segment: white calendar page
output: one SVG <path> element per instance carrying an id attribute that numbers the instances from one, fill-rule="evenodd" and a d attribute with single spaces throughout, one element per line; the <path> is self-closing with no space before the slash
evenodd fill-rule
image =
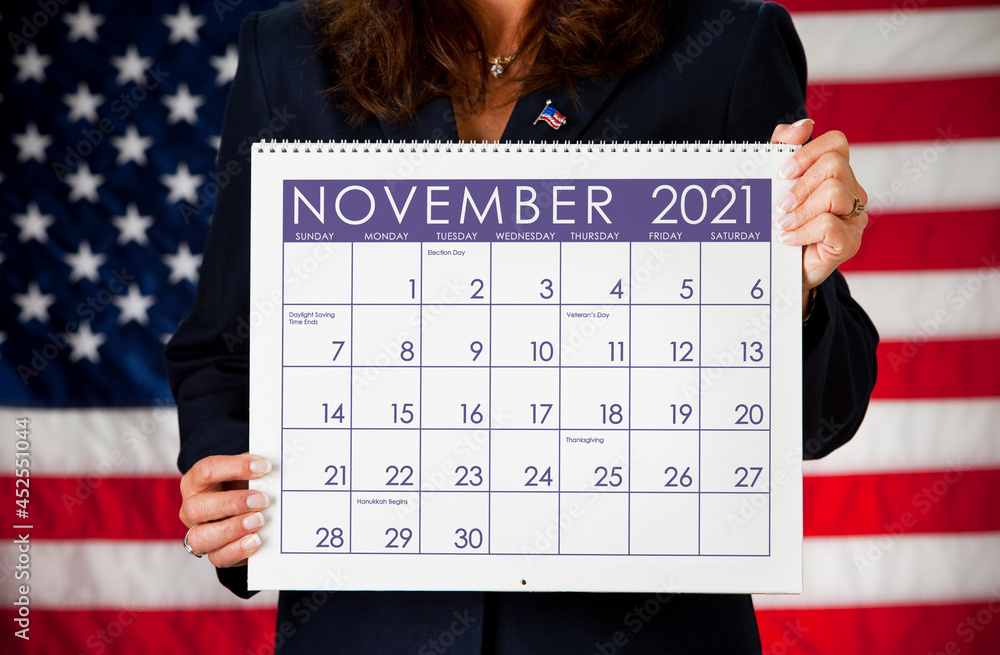
<path id="1" fill-rule="evenodd" d="M 251 347 L 251 452 L 271 459 L 275 470 L 252 486 L 270 497 L 260 551 L 249 560 L 251 589 L 796 592 L 801 589 L 801 249 L 780 243 L 773 206 L 791 185 L 776 174 L 795 148 L 784 146 L 322 144 L 257 144 L 252 154 Z"/>

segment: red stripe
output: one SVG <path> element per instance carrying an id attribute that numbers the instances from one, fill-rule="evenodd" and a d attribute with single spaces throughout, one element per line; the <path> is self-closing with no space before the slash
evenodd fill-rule
<path id="1" fill-rule="evenodd" d="M 217 609 L 181 611 L 136 611 L 123 604 L 123 608 L 111 610 L 30 610 L 30 639 L 20 651 L 34 655 L 64 655 L 74 653 L 86 653 L 94 655 L 109 655 L 115 653 L 143 653 L 147 655 L 208 652 L 238 655 L 269 655 L 273 653 L 276 609 L 231 610 Z M 15 612 L 5 608 L 0 613 L 5 628 L 4 641 L 13 643 L 21 641 L 11 636 L 15 629 Z"/>
<path id="2" fill-rule="evenodd" d="M 898 11 L 902 18 L 922 9 L 941 8 L 954 8 L 984 6 L 992 6 L 996 4 L 996 0 L 780 0 L 780 4 L 792 12 L 805 12 L 828 11 L 838 12 L 871 10 L 890 11 Z"/>
<path id="3" fill-rule="evenodd" d="M 983 339 L 979 340 L 945 341 L 883 342 L 878 347 L 878 378 L 872 398 L 889 399 L 949 398 L 1000 396 L 1000 372 L 997 367 L 1000 360 L 1000 339 Z"/>
<path id="4" fill-rule="evenodd" d="M 872 216 L 864 233 L 862 246 L 857 255 L 840 267 L 846 271 L 886 271 L 978 268 L 986 266 L 1000 268 L 1000 207 L 982 210 L 891 214 L 876 214 Z"/>
<path id="5" fill-rule="evenodd" d="M 1000 653 L 1000 595 L 995 595 L 992 599 L 978 603 L 939 605 L 763 610 L 757 611 L 764 655 L 828 655 L 863 654 L 968 655 Z"/>
<path id="6" fill-rule="evenodd" d="M 811 85 L 808 89 L 806 109 L 817 124 L 817 133 L 832 129 L 843 131 L 852 143 L 970 138 L 994 138 L 1000 135 L 1000 76 L 932 80 Z"/>
<path id="7" fill-rule="evenodd" d="M 954 533 L 962 532 L 1000 531 L 1000 503 L 995 502 L 995 491 L 1000 488 L 1000 470 L 965 470 L 955 468 L 949 470 L 907 473 L 837 476 L 806 476 L 803 481 L 804 505 L 804 535 L 813 537 L 888 534 Z"/>
<path id="8" fill-rule="evenodd" d="M 183 539 L 186 529 L 177 517 L 180 506 L 179 478 L 157 478 L 93 477 L 84 479 L 68 478 L 52 478 L 35 475 L 30 478 L 29 524 L 35 526 L 31 537 L 39 539 L 91 539 L 142 540 Z M 6 491 L 14 488 L 14 477 L 0 478 L 0 484 L 11 497 L 5 506 L 12 507 L 12 493 Z M 13 535 L 12 522 L 3 522 L 0 533 L 5 539 Z"/>

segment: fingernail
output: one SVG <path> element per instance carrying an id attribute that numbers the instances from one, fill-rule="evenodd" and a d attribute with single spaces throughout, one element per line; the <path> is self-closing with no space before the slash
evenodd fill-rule
<path id="1" fill-rule="evenodd" d="M 241 541 L 241 546 L 245 551 L 249 551 L 260 546 L 262 542 L 259 536 L 255 533 L 247 536 Z"/>
<path id="2" fill-rule="evenodd" d="M 797 234 L 793 231 L 785 232 L 780 235 L 781 240 L 785 243 L 791 245 L 795 245 L 797 238 Z"/>
<path id="3" fill-rule="evenodd" d="M 777 207 L 781 211 L 786 213 L 789 211 L 795 206 L 796 202 L 796 197 L 789 191 L 781 200 Z"/>
<path id="4" fill-rule="evenodd" d="M 815 125 L 815 121 L 809 118 L 805 118 L 799 120 L 792 124 L 792 127 L 799 127 L 807 123 Z"/>
<path id="5" fill-rule="evenodd" d="M 251 471 L 256 474 L 265 474 L 270 472 L 272 468 L 271 462 L 269 460 L 262 458 L 254 459 L 250 462 L 249 467 Z"/>
<path id="6" fill-rule="evenodd" d="M 263 526 L 265 522 L 263 514 L 258 512 L 243 519 L 242 524 L 245 530 L 254 530 Z"/>
<path id="7" fill-rule="evenodd" d="M 261 493 L 254 493 L 247 497 L 247 506 L 252 509 L 261 509 L 269 506 L 269 498 L 265 495 Z"/>
<path id="8" fill-rule="evenodd" d="M 798 171 L 798 165 L 795 159 L 791 157 L 785 164 L 779 172 L 779 177 L 782 179 L 791 179 L 797 175 Z"/>
<path id="9" fill-rule="evenodd" d="M 791 226 L 794 222 L 795 216 L 794 214 L 786 214 L 778 220 L 778 224 L 780 228 L 786 229 Z"/>

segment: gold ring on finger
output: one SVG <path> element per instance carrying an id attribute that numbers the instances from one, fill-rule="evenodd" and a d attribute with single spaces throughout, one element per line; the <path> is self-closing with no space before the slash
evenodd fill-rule
<path id="1" fill-rule="evenodd" d="M 855 196 L 854 199 L 854 203 L 852 211 L 848 214 L 840 217 L 844 220 L 848 220 L 853 218 L 867 211 L 867 204 L 862 202 L 859 198 Z"/>

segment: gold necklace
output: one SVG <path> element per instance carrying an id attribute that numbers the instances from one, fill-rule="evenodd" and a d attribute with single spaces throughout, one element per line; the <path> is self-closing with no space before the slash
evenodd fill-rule
<path id="1" fill-rule="evenodd" d="M 520 52 L 519 51 L 512 54 L 503 56 L 492 56 L 487 54 L 483 55 L 488 63 L 491 65 L 490 70 L 491 74 L 495 77 L 499 77 L 504 71 L 506 66 L 512 63 L 519 56 Z"/>

